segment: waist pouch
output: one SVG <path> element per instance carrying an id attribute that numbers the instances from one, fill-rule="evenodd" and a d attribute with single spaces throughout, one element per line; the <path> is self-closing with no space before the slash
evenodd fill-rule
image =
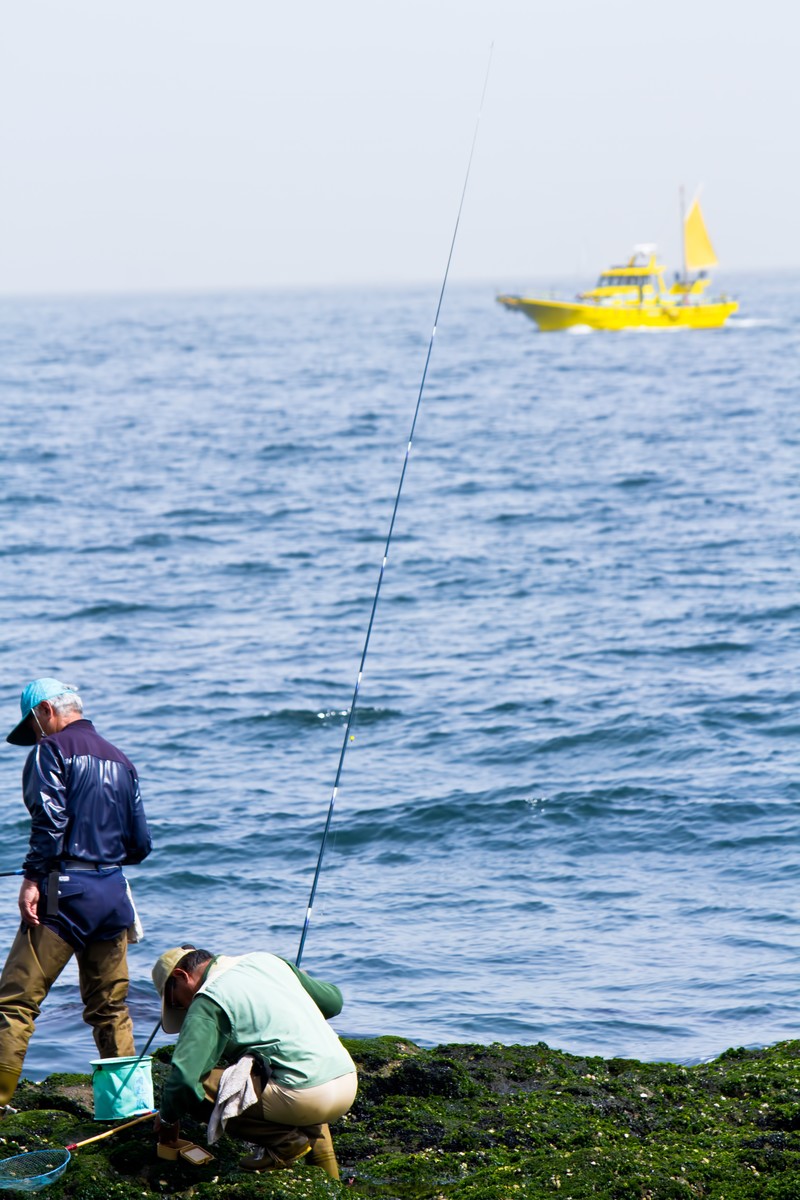
<path id="1" fill-rule="evenodd" d="M 270 1062 L 264 1058 L 257 1050 L 244 1050 L 244 1054 L 249 1054 L 253 1059 L 253 1066 L 251 1074 L 255 1081 L 260 1085 L 260 1091 L 263 1092 L 272 1076 L 273 1072 Z"/>
<path id="2" fill-rule="evenodd" d="M 120 866 L 94 870 L 70 872 L 65 870 L 51 873 L 44 882 L 37 913 L 42 924 L 48 927 L 76 950 L 81 950 L 91 942 L 111 940 L 126 930 L 134 921 L 134 912 L 127 893 L 124 875 Z"/>

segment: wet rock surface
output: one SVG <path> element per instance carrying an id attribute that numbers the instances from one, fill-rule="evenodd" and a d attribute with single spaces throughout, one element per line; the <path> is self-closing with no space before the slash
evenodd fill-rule
<path id="1" fill-rule="evenodd" d="M 427 1051 L 404 1039 L 386 1037 L 346 1042 L 359 1067 L 360 1089 L 354 1108 L 332 1130 L 343 1176 L 340 1184 L 302 1161 L 289 1170 L 251 1175 L 237 1168 L 243 1145 L 225 1137 L 213 1149 L 215 1161 L 201 1168 L 158 1160 L 150 1121 L 74 1152 L 65 1172 L 45 1193 L 53 1199 L 102 1200 L 150 1197 L 279 1197 L 286 1200 L 317 1200 L 346 1192 L 372 1199 L 532 1200 L 541 1197 L 619 1200 L 795 1200 L 800 1194 L 800 1041 L 785 1042 L 762 1050 L 731 1050 L 712 1062 L 692 1066 L 573 1056 L 544 1046 L 450 1045 Z M 0 1124 L 0 1157 L 68 1144 L 110 1127 L 94 1121 L 90 1077 L 54 1074 L 41 1083 L 22 1082 L 13 1101 L 20 1111 Z M 156 1102 L 167 1070 L 168 1052 L 159 1051 L 153 1064 Z M 182 1134 L 205 1146 L 204 1127 L 186 1121 Z"/>

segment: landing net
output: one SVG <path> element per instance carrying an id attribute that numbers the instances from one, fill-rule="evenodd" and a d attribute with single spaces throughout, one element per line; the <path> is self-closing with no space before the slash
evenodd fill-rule
<path id="1" fill-rule="evenodd" d="M 63 1148 L 54 1148 L 23 1153 L 0 1161 L 0 1189 L 9 1189 L 33 1192 L 43 1189 L 60 1177 L 66 1169 L 71 1157 L 70 1152 Z"/>

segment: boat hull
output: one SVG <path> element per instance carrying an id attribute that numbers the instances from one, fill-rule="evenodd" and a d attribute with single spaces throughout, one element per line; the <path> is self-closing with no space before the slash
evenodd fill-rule
<path id="1" fill-rule="evenodd" d="M 611 331 L 636 328 L 655 328 L 662 329 L 681 328 L 704 329 L 720 328 L 739 307 L 737 301 L 725 301 L 691 304 L 672 304 L 656 301 L 634 304 L 609 305 L 528 299 L 523 297 L 500 295 L 497 301 L 511 309 L 518 309 L 536 323 L 542 331 L 558 331 L 577 326 L 586 326 L 592 329 Z"/>

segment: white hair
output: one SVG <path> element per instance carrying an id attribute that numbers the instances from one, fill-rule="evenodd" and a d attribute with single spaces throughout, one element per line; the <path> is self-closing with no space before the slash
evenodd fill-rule
<path id="1" fill-rule="evenodd" d="M 83 713 L 83 704 L 77 690 L 66 692 L 48 701 L 56 713 L 60 716 L 68 712 L 76 711 L 79 713 Z"/>

